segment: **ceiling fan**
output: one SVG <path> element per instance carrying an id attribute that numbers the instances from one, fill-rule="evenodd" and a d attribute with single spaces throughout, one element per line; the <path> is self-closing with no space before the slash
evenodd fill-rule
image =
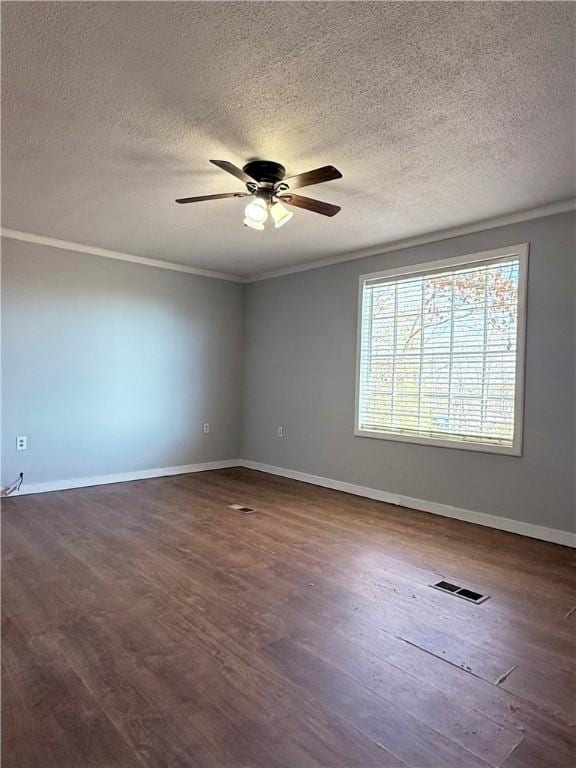
<path id="1" fill-rule="evenodd" d="M 227 161 L 209 160 L 213 164 L 234 176 L 245 183 L 247 191 L 217 194 L 177 199 L 176 203 L 183 204 L 216 199 L 250 197 L 254 198 L 245 208 L 244 225 L 261 231 L 270 214 L 276 228 L 280 227 L 292 218 L 293 213 L 287 210 L 282 203 L 331 217 L 341 210 L 339 206 L 292 193 L 292 189 L 313 185 L 340 178 L 342 174 L 334 167 L 329 165 L 290 177 L 285 178 L 286 170 L 281 164 L 272 161 L 256 160 L 249 162 L 241 169 Z"/>

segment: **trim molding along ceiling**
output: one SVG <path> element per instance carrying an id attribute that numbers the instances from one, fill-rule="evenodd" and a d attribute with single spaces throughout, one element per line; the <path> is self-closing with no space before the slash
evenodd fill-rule
<path id="1" fill-rule="evenodd" d="M 449 239 L 509 225 L 566 212 L 576 210 L 576 198 L 532 209 L 484 220 L 468 225 L 437 231 L 358 251 L 282 269 L 272 271 L 251 276 L 247 282 L 253 282 L 336 264 L 380 255 L 385 253 Z"/>
<path id="2" fill-rule="evenodd" d="M 275 475 L 390 504 L 434 514 L 566 546 L 576 548 L 576 533 L 536 525 L 497 516 L 387 492 L 302 472 L 243 459 L 225 460 L 107 475 L 37 483 L 24 485 L 14 496 L 66 490 L 108 484 L 236 467 L 242 467 Z"/>
<path id="3" fill-rule="evenodd" d="M 71 242 L 6 228 L 0 230 L 1 237 L 13 239 L 51 247 L 131 262 L 153 267 L 189 273 L 201 276 L 241 283 L 250 283 L 364 258 L 416 246 L 440 241 L 521 222 L 570 211 L 576 210 L 576 198 L 540 207 L 445 230 L 437 231 L 366 249 L 330 257 L 272 271 L 259 273 L 245 277 L 203 269 L 181 264 L 123 253 L 88 245 Z"/>
<path id="4" fill-rule="evenodd" d="M 66 241 L 11 229 L 2 228 L 0 232 L 1 236 L 7 238 L 55 248 L 104 257 L 164 269 L 183 272 L 206 277 L 236 282 L 246 282 L 243 278 L 214 271 L 201 269 L 190 266 L 118 252 L 93 246 Z"/>

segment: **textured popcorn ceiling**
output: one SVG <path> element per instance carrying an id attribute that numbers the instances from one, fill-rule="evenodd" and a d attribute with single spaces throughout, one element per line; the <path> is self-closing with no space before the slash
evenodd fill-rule
<path id="1" fill-rule="evenodd" d="M 206 2 L 6 2 L 2 4 L 3 108 L 3 227 L 128 253 L 242 275 L 271 270 L 563 200 L 574 196 L 574 5 L 570 3 Z M 241 183 L 209 164 L 209 158 L 228 159 L 239 165 L 254 157 L 281 161 L 292 174 L 330 163 L 341 169 L 344 179 L 301 191 L 343 206 L 334 220 L 299 210 L 282 230 L 259 233 L 242 227 L 243 200 L 221 200 L 187 206 L 175 205 L 175 197 L 242 190 Z"/>

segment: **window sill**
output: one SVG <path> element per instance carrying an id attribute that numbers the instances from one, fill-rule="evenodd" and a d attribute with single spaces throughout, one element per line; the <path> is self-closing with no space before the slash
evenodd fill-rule
<path id="1" fill-rule="evenodd" d="M 507 446 L 495 445 L 484 443 L 476 443 L 453 440 L 444 440 L 413 435 L 400 435 L 389 433 L 383 433 L 355 428 L 354 434 L 357 437 L 371 438 L 397 442 L 402 442 L 420 445 L 488 453 L 521 457 L 522 455 L 522 448 L 520 440 L 515 440 L 513 446 Z"/>

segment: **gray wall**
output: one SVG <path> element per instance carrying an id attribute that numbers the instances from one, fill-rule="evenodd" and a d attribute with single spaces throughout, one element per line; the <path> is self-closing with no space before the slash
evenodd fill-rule
<path id="1" fill-rule="evenodd" d="M 2 243 L 2 354 L 3 378 L 2 483 L 7 483 L 23 470 L 26 483 L 77 478 L 231 458 L 239 456 L 243 330 L 243 285 L 5 239 Z M 28 451 L 15 451 L 16 434 L 29 435 Z M 202 424 L 207 421 L 211 426 L 211 434 L 203 435 Z"/>
<path id="2" fill-rule="evenodd" d="M 151 469 L 241 456 L 254 460 L 422 499 L 566 530 L 574 529 L 575 425 L 575 215 L 565 214 L 244 286 L 232 283 L 8 240 L 2 240 L 3 484 L 23 471 L 29 483 Z M 358 275 L 391 266 L 416 263 L 524 242 L 530 241 L 524 454 L 521 458 L 353 437 L 357 295 Z M 22 453 L 15 450 L 16 434 L 29 435 L 29 449 Z M 276 426 L 283 424 L 287 437 L 276 438 Z M 210 435 L 201 434 L 204 421 L 212 423 Z"/>
<path id="3" fill-rule="evenodd" d="M 246 345 L 242 457 L 248 459 L 435 502 L 565 530 L 574 528 L 575 274 L 574 215 L 569 213 L 528 222 L 252 284 L 247 288 Z M 520 458 L 366 438 L 353 436 L 358 275 L 389 267 L 412 264 L 506 246 L 530 241 L 524 436 L 524 455 Z M 286 437 L 276 438 L 276 425 L 285 425 Z"/>

